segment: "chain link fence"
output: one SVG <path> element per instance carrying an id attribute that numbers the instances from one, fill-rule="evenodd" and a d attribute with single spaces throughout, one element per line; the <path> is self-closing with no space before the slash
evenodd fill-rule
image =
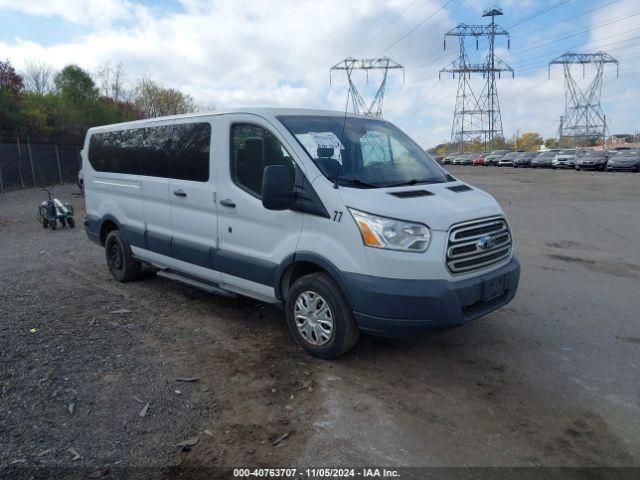
<path id="1" fill-rule="evenodd" d="M 46 185 L 69 183 L 76 183 L 78 172 L 81 167 L 80 147 L 76 145 L 67 145 L 32 143 L 28 140 L 16 139 L 10 142 L 5 138 L 0 144 L 0 190 L 29 188 Z"/>

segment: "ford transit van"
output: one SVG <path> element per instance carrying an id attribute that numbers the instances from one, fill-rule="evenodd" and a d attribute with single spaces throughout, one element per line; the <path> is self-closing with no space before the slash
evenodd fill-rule
<path id="1" fill-rule="evenodd" d="M 143 264 L 152 267 L 157 274 L 219 295 L 242 295 L 281 306 L 294 340 L 311 355 L 333 359 L 352 349 L 361 332 L 386 336 L 405 336 L 463 325 L 512 301 L 517 291 L 520 269 L 509 224 L 500 206 L 490 195 L 450 175 L 401 130 L 384 120 L 335 112 L 288 109 L 249 109 L 230 112 L 157 118 L 89 129 L 82 155 L 87 214 L 84 223 L 89 237 L 105 248 L 107 266 L 115 279 L 124 283 L 138 278 Z"/>

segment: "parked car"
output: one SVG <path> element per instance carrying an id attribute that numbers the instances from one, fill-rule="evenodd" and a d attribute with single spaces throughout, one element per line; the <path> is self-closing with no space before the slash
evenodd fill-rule
<path id="1" fill-rule="evenodd" d="M 331 360 L 351 350 L 362 331 L 378 335 L 416 335 L 419 331 L 457 327 L 509 303 L 517 292 L 520 270 L 513 248 L 512 233 L 503 211 L 492 196 L 448 175 L 408 136 L 388 121 L 337 112 L 283 109 L 247 109 L 215 114 L 197 114 L 149 119 L 88 129 L 83 158 L 86 204 L 84 224 L 89 238 L 105 248 L 107 266 L 115 281 L 125 282 L 140 278 L 142 263 L 151 267 L 159 275 L 227 298 L 241 295 L 280 306 L 295 342 L 311 355 Z M 436 202 L 426 201 L 424 195 L 432 195 Z"/>
<path id="2" fill-rule="evenodd" d="M 505 155 L 499 160 L 498 165 L 499 167 L 512 166 L 513 166 L 513 162 L 516 157 L 523 152 L 510 152 Z"/>
<path id="3" fill-rule="evenodd" d="M 567 168 L 574 169 L 577 161 L 580 155 L 580 151 L 577 149 L 562 149 L 557 153 L 552 161 L 552 169 L 563 168 Z"/>
<path id="4" fill-rule="evenodd" d="M 442 164 L 443 162 L 444 156 L 442 155 L 436 155 L 432 157 L 437 163 Z"/>
<path id="5" fill-rule="evenodd" d="M 462 154 L 461 153 L 455 152 L 456 153 L 451 153 L 444 157 L 442 163 L 444 165 L 453 164 L 453 160 L 458 156 Z"/>
<path id="6" fill-rule="evenodd" d="M 484 165 L 484 163 L 485 157 L 489 154 L 486 152 L 482 152 L 476 155 L 475 155 L 472 161 L 472 165 L 475 166 L 480 166 Z"/>
<path id="7" fill-rule="evenodd" d="M 502 157 L 508 153 L 511 153 L 507 150 L 496 150 L 494 151 L 493 151 L 485 157 L 484 162 L 484 166 L 497 166 L 499 161 Z"/>
<path id="8" fill-rule="evenodd" d="M 552 165 L 552 161 L 555 157 L 557 152 L 555 151 L 544 151 L 535 156 L 531 161 L 531 168 L 550 168 Z"/>
<path id="9" fill-rule="evenodd" d="M 606 171 L 627 171 L 640 172 L 640 150 L 623 150 L 612 156 L 608 160 L 606 167 Z"/>
<path id="10" fill-rule="evenodd" d="M 575 166 L 576 170 L 594 170 L 605 171 L 607 163 L 611 155 L 607 150 L 587 150 L 577 161 Z"/>
<path id="11" fill-rule="evenodd" d="M 535 152 L 524 152 L 526 153 L 521 153 L 515 157 L 513 161 L 513 165 L 515 168 L 522 167 L 530 167 L 531 165 L 532 159 L 536 157 L 537 153 Z"/>
<path id="12" fill-rule="evenodd" d="M 466 152 L 456 157 L 453 162 L 454 165 L 471 165 L 474 157 L 474 154 L 470 152 Z"/>

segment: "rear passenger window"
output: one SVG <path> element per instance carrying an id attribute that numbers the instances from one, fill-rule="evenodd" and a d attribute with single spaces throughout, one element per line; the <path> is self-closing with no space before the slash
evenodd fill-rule
<path id="1" fill-rule="evenodd" d="M 172 155 L 172 142 L 173 126 L 161 126 L 157 127 L 144 128 L 144 132 L 143 143 L 144 147 L 142 152 L 140 152 L 141 160 L 141 175 L 168 178 L 170 174 L 170 167 Z"/>
<path id="2" fill-rule="evenodd" d="M 90 139 L 88 157 L 91 164 L 95 171 L 126 174 L 131 174 L 205 182 L 209 180 L 209 161 L 211 126 L 208 122 L 140 128 L 93 134 Z"/>
<path id="3" fill-rule="evenodd" d="M 143 134 L 141 129 L 132 129 L 119 131 L 93 134 L 90 140 L 89 151 L 89 159 L 91 164 L 96 171 L 126 174 L 139 174 L 140 170 L 140 153 L 142 149 L 142 136 Z"/>
<path id="4" fill-rule="evenodd" d="M 190 124 L 177 124 L 174 128 L 174 157 L 171 166 L 171 178 L 185 180 L 204 182 L 209 180 L 210 158 L 211 126 L 209 123 L 194 123 Z"/>
<path id="5" fill-rule="evenodd" d="M 256 196 L 261 197 L 261 192 L 264 168 L 270 165 L 286 165 L 293 169 L 293 163 L 290 156 L 275 135 L 261 127 L 248 124 L 237 124 L 232 126 L 231 139 L 231 175 L 234 183 Z"/>

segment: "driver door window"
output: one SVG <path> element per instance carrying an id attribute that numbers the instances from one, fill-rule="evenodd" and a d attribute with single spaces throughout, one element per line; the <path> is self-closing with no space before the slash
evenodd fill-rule
<path id="1" fill-rule="evenodd" d="M 292 159 L 275 135 L 261 127 L 249 124 L 236 124 L 232 126 L 231 139 L 231 177 L 234 183 L 247 192 L 259 198 L 261 197 L 261 193 L 264 168 L 271 165 L 286 165 L 293 169 Z"/>

